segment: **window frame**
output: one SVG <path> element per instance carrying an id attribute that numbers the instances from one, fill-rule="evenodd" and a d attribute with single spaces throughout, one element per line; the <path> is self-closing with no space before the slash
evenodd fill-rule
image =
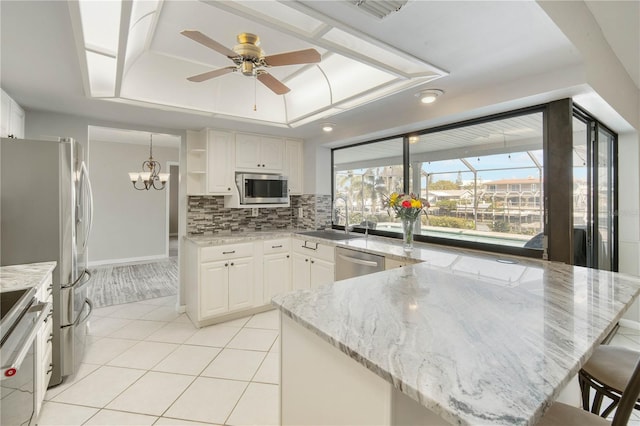
<path id="1" fill-rule="evenodd" d="M 408 133 L 397 134 L 385 137 L 334 148 L 331 149 L 331 201 L 333 206 L 335 193 L 334 155 L 337 150 L 394 139 L 402 138 L 403 146 L 403 191 L 408 194 L 410 181 L 410 138 L 432 133 L 440 132 L 535 113 L 542 113 L 543 150 L 547 148 L 548 128 L 548 116 L 551 103 L 546 103 L 489 115 L 424 129 Z M 547 259 L 547 246 L 542 249 L 544 250 L 460 240 L 417 234 L 413 236 L 415 241 L 468 249 L 482 250 L 499 254 L 513 255 L 539 259 Z M 368 234 L 398 239 L 402 238 L 402 233 L 369 229 Z M 536 191 L 542 191 L 546 200 L 555 189 L 545 178 L 540 189 L 536 183 Z M 615 164 L 613 166 L 615 179 L 614 198 L 615 208 L 617 212 L 618 183 L 617 178 L 617 157 L 614 157 Z M 331 223 L 333 229 L 344 230 L 344 226 L 334 224 L 333 207 L 331 208 Z M 571 103 L 573 112 L 578 111 L 592 118 L 593 117 L 577 105 Z M 598 124 L 614 135 L 617 149 L 617 134 L 598 121 Z M 616 268 L 617 266 L 617 238 L 613 238 L 616 248 L 614 252 Z M 364 228 L 355 227 L 352 232 L 364 233 Z M 548 223 L 547 210 L 545 206 L 544 223 Z M 614 216 L 614 227 L 617 232 L 617 216 Z"/>

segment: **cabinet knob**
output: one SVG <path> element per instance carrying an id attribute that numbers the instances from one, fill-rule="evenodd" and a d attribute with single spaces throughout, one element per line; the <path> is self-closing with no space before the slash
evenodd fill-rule
<path id="1" fill-rule="evenodd" d="M 259 164 L 257 164 L 257 167 L 261 167 L 261 165 Z"/>
<path id="2" fill-rule="evenodd" d="M 311 262 L 312 264 L 315 263 L 312 259 Z"/>
<path id="3" fill-rule="evenodd" d="M 262 167 L 265 167 L 265 164 L 262 164 Z"/>
<path id="4" fill-rule="evenodd" d="M 235 264 L 232 262 L 229 264 L 232 266 Z"/>
<path id="5" fill-rule="evenodd" d="M 228 267 L 228 264 L 226 262 L 224 266 L 227 267 Z"/>
<path id="6" fill-rule="evenodd" d="M 286 258 L 290 258 L 289 254 L 288 256 L 287 254 Z"/>
<path id="7" fill-rule="evenodd" d="M 305 262 L 308 262 L 309 260 L 310 259 L 305 259 Z"/>
<path id="8" fill-rule="evenodd" d="M 229 187 L 226 189 L 229 191 L 232 189 Z"/>

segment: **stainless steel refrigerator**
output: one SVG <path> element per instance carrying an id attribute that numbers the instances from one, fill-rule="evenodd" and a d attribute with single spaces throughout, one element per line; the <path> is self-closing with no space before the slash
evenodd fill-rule
<path id="1" fill-rule="evenodd" d="M 53 368 L 50 387 L 61 383 L 64 377 L 74 374 L 83 356 L 88 319 L 91 313 L 92 305 L 86 293 L 91 276 L 87 269 L 87 246 L 92 220 L 92 193 L 87 168 L 83 160 L 81 145 L 72 139 L 65 139 L 58 141 L 44 141 L 2 138 L 0 148 L 0 262 L 1 266 L 56 260 L 57 266 L 53 273 Z"/>

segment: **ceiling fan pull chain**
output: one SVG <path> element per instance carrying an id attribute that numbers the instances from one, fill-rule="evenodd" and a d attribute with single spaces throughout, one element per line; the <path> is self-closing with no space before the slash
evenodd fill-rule
<path id="1" fill-rule="evenodd" d="M 257 111 L 257 74 L 258 73 L 254 72 L 254 109 L 253 107 L 254 112 Z"/>

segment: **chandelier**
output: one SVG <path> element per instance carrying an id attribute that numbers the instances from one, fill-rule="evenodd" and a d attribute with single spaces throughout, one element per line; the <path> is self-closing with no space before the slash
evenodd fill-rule
<path id="1" fill-rule="evenodd" d="M 130 172 L 129 176 L 136 190 L 150 190 L 152 187 L 157 190 L 161 190 L 165 188 L 165 185 L 169 177 L 169 173 L 160 173 L 161 168 L 160 163 L 154 160 L 152 154 L 152 134 L 150 134 L 150 150 L 149 159 L 142 163 L 142 172 Z M 137 183 L 142 182 L 143 186 L 139 187 Z"/>

